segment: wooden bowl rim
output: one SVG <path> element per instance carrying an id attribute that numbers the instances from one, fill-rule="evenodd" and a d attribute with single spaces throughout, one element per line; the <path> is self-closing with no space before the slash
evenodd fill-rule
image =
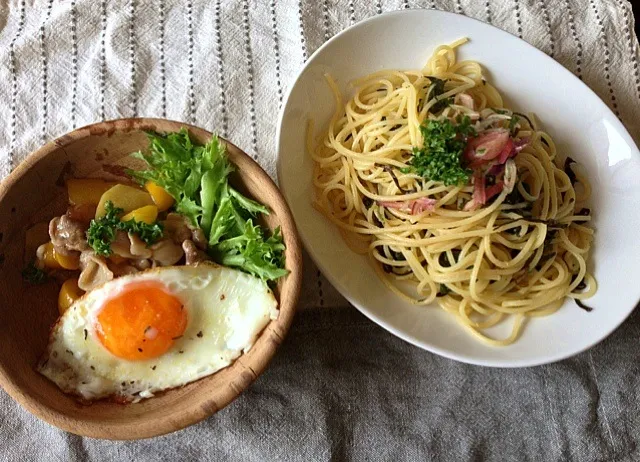
<path id="1" fill-rule="evenodd" d="M 176 431 L 199 422 L 225 407 L 250 386 L 267 367 L 292 323 L 296 310 L 302 282 L 302 248 L 296 227 L 289 206 L 274 181 L 258 163 L 242 150 L 226 139 L 220 138 L 251 166 L 251 175 L 255 175 L 261 185 L 269 190 L 284 213 L 278 215 L 287 245 L 287 267 L 290 271 L 285 283 L 292 286 L 285 304 L 281 299 L 278 306 L 280 313 L 278 319 L 267 325 L 258 338 L 270 333 L 279 339 L 272 348 L 270 352 L 258 366 L 249 367 L 242 363 L 243 355 L 237 360 L 244 370 L 250 369 L 252 380 L 227 399 L 216 401 L 217 408 L 203 406 L 192 412 L 190 416 L 178 422 L 171 418 L 163 421 L 146 419 L 143 413 L 135 423 L 127 423 L 123 432 L 123 424 L 70 417 L 50 408 L 45 404 L 25 394 L 8 374 L 0 362 L 0 386 L 16 401 L 33 414 L 45 421 L 66 431 L 83 436 L 114 440 L 132 440 L 148 438 L 162 435 Z M 100 122 L 80 127 L 49 142 L 27 156 L 0 184 L 0 202 L 2 202 L 10 189 L 21 180 L 33 166 L 50 154 L 72 143 L 92 136 L 122 132 L 155 130 L 162 132 L 176 131 L 183 127 L 194 133 L 211 137 L 212 132 L 184 122 L 158 118 L 124 118 Z M 135 432 L 131 432 L 131 425 L 135 425 Z M 278 327 L 278 332 L 274 328 L 274 322 Z"/>

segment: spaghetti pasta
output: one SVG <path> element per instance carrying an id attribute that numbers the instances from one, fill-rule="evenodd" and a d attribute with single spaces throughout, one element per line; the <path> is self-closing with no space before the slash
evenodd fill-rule
<path id="1" fill-rule="evenodd" d="M 583 207 L 591 191 L 583 172 L 571 158 L 559 155 L 551 137 L 540 129 L 533 115 L 519 114 L 503 107 L 501 94 L 483 78 L 482 66 L 476 61 L 457 61 L 455 49 L 467 40 L 463 39 L 437 48 L 422 71 L 383 70 L 354 81 L 355 93 L 345 104 L 337 83 L 328 75 L 326 79 L 335 97 L 336 110 L 321 138 L 314 143 L 312 121 L 308 130 L 308 149 L 314 160 L 315 207 L 337 226 L 348 245 L 356 252 L 370 255 L 381 279 L 395 294 L 415 304 L 428 305 L 435 301 L 480 340 L 493 345 L 508 345 L 517 339 L 527 318 L 550 315 L 560 308 L 566 297 L 585 300 L 596 292 L 596 282 L 586 268 L 593 235 L 590 210 Z M 485 330 L 509 319 L 512 323 L 511 334 L 502 340 L 491 337 Z"/>

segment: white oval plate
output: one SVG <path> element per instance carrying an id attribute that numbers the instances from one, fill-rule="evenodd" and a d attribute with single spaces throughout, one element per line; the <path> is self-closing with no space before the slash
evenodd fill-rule
<path id="1" fill-rule="evenodd" d="M 506 32 L 465 16 L 433 10 L 404 10 L 373 17 L 347 29 L 330 40 L 312 55 L 291 87 L 282 108 L 276 136 L 278 151 L 278 178 L 307 249 L 326 277 L 350 302 L 368 317 L 402 339 L 442 356 L 473 364 L 503 367 L 524 367 L 552 362 L 577 354 L 602 340 L 620 325 L 632 311 L 640 298 L 640 246 L 637 242 L 640 226 L 640 153 L 624 127 L 610 110 L 588 87 L 562 66 L 534 47 Z M 312 162 L 305 148 L 306 123 L 310 117 L 316 121 L 316 136 L 325 128 L 334 109 L 333 97 L 322 75 L 330 72 L 346 94 L 350 80 L 384 68 L 417 69 L 424 65 L 435 47 L 466 36 L 471 41 L 459 48 L 459 59 L 475 59 L 485 67 L 489 80 L 501 91 L 508 107 L 535 113 L 556 142 L 559 152 L 565 152 L 585 166 L 593 186 L 592 206 L 596 231 L 592 265 L 599 287 L 597 295 L 585 302 L 595 310 L 587 314 L 570 300 L 554 315 L 529 320 L 520 338 L 512 346 L 492 347 L 481 343 L 459 326 L 453 317 L 436 306 L 420 307 L 403 302 L 381 283 L 368 259 L 350 251 L 333 225 L 312 208 Z M 488 332 L 501 337 L 508 336 L 511 327 L 507 322 Z"/>

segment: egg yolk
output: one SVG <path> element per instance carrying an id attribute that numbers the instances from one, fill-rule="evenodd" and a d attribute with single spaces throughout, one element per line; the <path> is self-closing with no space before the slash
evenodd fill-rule
<path id="1" fill-rule="evenodd" d="M 183 335 L 187 322 L 187 315 L 183 305 L 178 298 L 168 292 L 161 284 L 154 282 L 142 282 L 129 285 L 116 296 L 107 301 L 97 316 L 97 334 L 100 341 L 106 349 L 116 356 L 128 360 L 143 360 L 155 358 L 163 354 L 170 349 L 176 339 Z"/>

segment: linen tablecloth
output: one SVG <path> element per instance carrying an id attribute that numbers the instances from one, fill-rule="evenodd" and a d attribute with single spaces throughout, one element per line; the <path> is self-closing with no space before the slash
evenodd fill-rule
<path id="1" fill-rule="evenodd" d="M 303 460 L 577 460 L 640 460 L 640 380 L 639 315 L 635 314 L 604 343 L 575 358 L 547 366 L 517 370 L 488 369 L 459 364 L 405 344 L 364 318 L 345 302 L 307 258 L 300 309 L 290 333 L 268 370 L 232 405 L 198 425 L 167 436 L 136 442 L 111 442 L 83 438 L 60 431 L 30 415 L 0 390 L 0 461 L 39 460 Z M 494 24 L 534 44 L 581 78 L 610 106 L 638 142 L 640 138 L 640 96 L 639 53 L 630 3 L 622 0 L 453 0 L 421 1 L 311 0 L 261 1 L 91 0 L 39 1 L 13 0 L 0 6 L 0 178 L 5 176 L 29 153 L 44 142 L 80 126 L 105 119 L 138 116 L 164 117 L 189 122 L 221 133 L 257 159 L 274 176 L 275 172 L 275 119 L 286 88 L 309 55 L 331 36 L 363 18 L 399 8 L 436 8 L 464 14 Z"/>

